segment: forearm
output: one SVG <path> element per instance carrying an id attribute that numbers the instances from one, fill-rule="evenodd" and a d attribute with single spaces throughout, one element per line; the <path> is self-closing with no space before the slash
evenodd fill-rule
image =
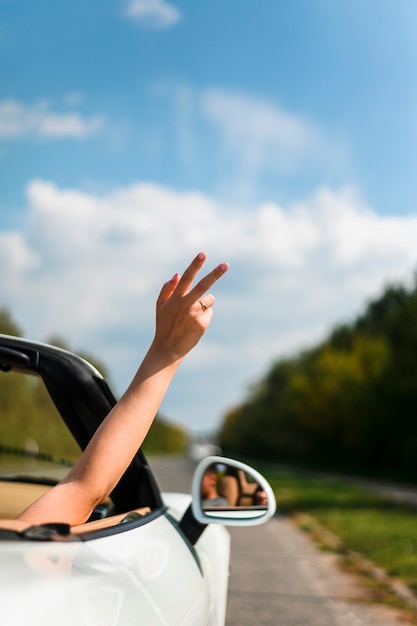
<path id="1" fill-rule="evenodd" d="M 96 432 L 83 454 L 65 479 L 22 513 L 20 519 L 36 523 L 43 523 L 49 521 L 63 521 L 70 524 L 77 524 L 86 520 L 95 506 L 109 495 L 130 463 L 133 457 L 142 444 L 157 412 L 160 404 L 179 365 L 181 360 L 152 344 L 129 387 Z"/>
<path id="2" fill-rule="evenodd" d="M 71 479 L 82 480 L 100 501 L 110 493 L 142 444 L 150 428 L 164 396 L 182 359 L 172 357 L 164 351 L 158 350 L 153 343 L 127 390 L 94 435 L 83 456 L 74 468 Z"/>

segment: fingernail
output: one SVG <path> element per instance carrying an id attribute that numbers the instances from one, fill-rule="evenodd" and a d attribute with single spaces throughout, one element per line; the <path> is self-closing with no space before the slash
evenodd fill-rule
<path id="1" fill-rule="evenodd" d="M 174 282 L 177 279 L 178 275 L 178 271 L 177 274 L 176 272 L 170 280 L 170 282 Z"/>
<path id="2" fill-rule="evenodd" d="M 220 264 L 219 268 L 224 272 L 228 270 L 229 266 L 229 264 L 227 263 L 224 263 Z"/>
<path id="3" fill-rule="evenodd" d="M 198 259 L 201 260 L 205 259 L 205 255 L 206 256 L 204 252 L 200 252 L 197 256 Z"/>

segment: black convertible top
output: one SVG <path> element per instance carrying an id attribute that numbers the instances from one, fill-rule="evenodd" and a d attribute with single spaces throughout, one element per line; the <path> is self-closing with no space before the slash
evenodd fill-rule
<path id="1" fill-rule="evenodd" d="M 41 377 L 58 411 L 80 447 L 84 450 L 96 430 L 111 409 L 116 403 L 116 399 L 107 383 L 97 369 L 85 360 L 70 352 L 57 347 L 12 336 L 0 334 L 0 372 L 16 371 L 27 372 Z M 111 495 L 116 510 L 121 512 L 143 506 L 158 507 L 162 506 L 161 494 L 142 450 L 138 450 L 133 460 Z"/>

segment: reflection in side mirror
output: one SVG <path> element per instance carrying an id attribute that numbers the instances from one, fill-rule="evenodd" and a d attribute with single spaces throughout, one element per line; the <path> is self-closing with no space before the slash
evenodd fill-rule
<path id="1" fill-rule="evenodd" d="M 263 523 L 270 519 L 275 512 L 276 508 L 275 496 L 269 484 L 261 474 L 249 466 L 236 460 L 215 456 L 211 456 L 202 460 L 196 468 L 193 479 L 192 492 L 192 506 L 194 517 L 201 523 L 216 523 L 226 525 L 254 525 Z"/>

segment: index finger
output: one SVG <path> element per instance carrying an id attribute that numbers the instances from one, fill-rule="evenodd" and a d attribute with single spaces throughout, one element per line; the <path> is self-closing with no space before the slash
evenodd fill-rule
<path id="1" fill-rule="evenodd" d="M 183 296 L 189 292 L 192 284 L 197 274 L 200 270 L 204 263 L 206 259 L 206 255 L 204 252 L 200 252 L 192 261 L 189 266 L 185 269 L 175 290 L 175 295 L 179 296 Z"/>
<path id="2" fill-rule="evenodd" d="M 224 262 L 220 264 L 205 276 L 191 289 L 187 297 L 194 300 L 198 300 L 212 285 L 228 271 L 229 267 L 228 263 Z"/>

